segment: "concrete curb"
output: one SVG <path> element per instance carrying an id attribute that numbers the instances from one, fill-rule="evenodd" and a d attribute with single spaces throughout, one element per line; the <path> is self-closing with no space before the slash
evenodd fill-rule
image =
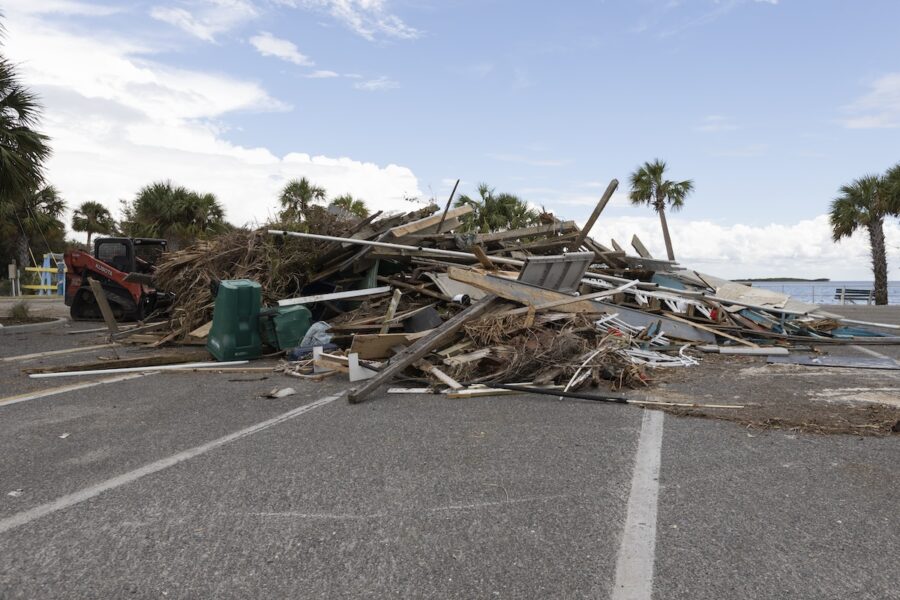
<path id="1" fill-rule="evenodd" d="M 41 323 L 0 327 L 0 336 L 27 333 L 38 332 L 55 328 L 68 323 L 69 319 L 66 317 L 61 317 L 52 321 Z"/>

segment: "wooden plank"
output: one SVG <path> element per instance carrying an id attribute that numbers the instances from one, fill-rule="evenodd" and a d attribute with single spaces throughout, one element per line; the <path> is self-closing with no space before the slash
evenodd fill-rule
<path id="1" fill-rule="evenodd" d="M 476 257 L 479 262 L 484 268 L 492 271 L 497 269 L 497 268 L 481 247 L 476 245 L 471 248 Z"/>
<path id="2" fill-rule="evenodd" d="M 104 320 L 111 334 L 118 333 L 118 326 L 107 298 L 101 284 L 93 278 L 88 278 L 88 281 Z"/>
<path id="3" fill-rule="evenodd" d="M 438 225 L 442 220 L 456 218 L 470 213 L 474 210 L 472 206 L 468 205 L 464 205 L 450 210 L 441 215 L 436 214 L 402 225 L 390 229 L 388 233 L 395 238 L 400 238 L 406 235 L 418 232 L 429 227 Z"/>
<path id="4" fill-rule="evenodd" d="M 395 289 L 387 311 L 384 317 L 381 328 L 379 332 L 381 334 L 386 334 L 390 327 L 391 322 L 395 314 L 401 298 L 402 293 L 399 289 Z"/>
<path id="5" fill-rule="evenodd" d="M 501 313 L 496 316 L 511 316 L 528 313 L 530 311 L 537 311 L 560 307 L 573 302 L 598 299 L 615 295 L 639 283 L 635 280 L 630 283 L 616 288 L 593 293 L 581 296 L 574 296 L 557 300 L 536 306 L 532 306 L 516 309 Z"/>
<path id="6" fill-rule="evenodd" d="M 560 306 L 558 311 L 566 313 L 585 313 L 618 314 L 620 320 L 638 328 L 642 328 L 660 321 L 667 336 L 690 341 L 709 343 L 715 343 L 715 336 L 700 328 L 696 328 L 692 322 L 683 323 L 665 316 L 649 314 L 639 310 L 632 309 L 595 300 L 579 299 Z M 520 282 L 456 267 L 451 267 L 448 271 L 451 278 L 474 285 L 500 297 L 527 305 L 540 305 L 574 297 L 557 291 L 541 288 Z"/>
<path id="7" fill-rule="evenodd" d="M 611 239 L 611 243 L 615 251 L 618 252 L 622 253 L 624 255 L 626 254 L 625 250 L 619 245 L 615 239 Z"/>
<path id="8" fill-rule="evenodd" d="M 470 340 L 465 340 L 444 349 L 436 351 L 436 353 L 442 356 L 447 357 L 453 356 L 461 352 L 472 345 L 473 342 Z"/>
<path id="9" fill-rule="evenodd" d="M 170 353 L 110 360 L 104 360 L 68 365 L 23 369 L 23 373 L 49 373 L 70 372 L 118 368 L 145 367 L 164 365 L 171 365 L 184 363 L 199 362 L 209 359 L 209 354 L 204 350 L 185 353 Z"/>
<path id="10" fill-rule="evenodd" d="M 746 355 L 762 355 L 766 356 L 773 355 L 789 355 L 789 351 L 787 348 L 778 346 L 770 346 L 753 348 L 744 346 L 738 347 L 733 347 L 713 345 L 702 345 L 697 348 L 703 352 L 709 352 L 723 354 Z"/>
<path id="11" fill-rule="evenodd" d="M 128 337 L 132 335 L 144 333 L 167 327 L 170 323 L 167 321 L 159 321 L 161 322 L 152 323 L 126 329 L 121 327 L 118 332 L 109 336 L 112 340 Z"/>
<path id="12" fill-rule="evenodd" d="M 350 352 L 359 354 L 360 359 L 368 360 L 389 358 L 391 355 L 391 349 L 397 345 L 407 345 L 422 337 L 429 334 L 432 330 L 427 330 L 422 332 L 412 333 L 361 334 L 353 336 L 350 348 Z"/>
<path id="13" fill-rule="evenodd" d="M 462 389 L 464 386 L 435 366 L 425 360 L 420 360 L 413 364 L 417 368 L 439 380 L 452 389 L 457 390 Z"/>
<path id="14" fill-rule="evenodd" d="M 466 323 L 480 316 L 490 308 L 496 299 L 495 295 L 489 295 L 459 313 L 426 336 L 419 339 L 402 353 L 394 357 L 376 376 L 350 391 L 347 399 L 352 403 L 359 403 L 373 391 L 390 380 L 408 366 L 422 358 L 434 349 L 447 342 Z"/>
<path id="15" fill-rule="evenodd" d="M 491 396 L 515 395 L 521 393 L 516 391 L 502 389 L 496 388 L 483 387 L 479 388 L 469 388 L 449 391 L 445 394 L 449 398 L 471 398 Z"/>
<path id="16" fill-rule="evenodd" d="M 757 344 L 729 334 L 720 330 L 692 321 L 688 320 L 669 312 L 664 313 L 670 318 L 690 325 L 702 330 L 707 331 L 715 335 L 723 337 L 752 348 L 760 348 Z"/>
<path id="17" fill-rule="evenodd" d="M 589 233 L 601 213 L 610 200 L 613 194 L 617 188 L 619 183 L 617 179 L 612 179 L 588 220 L 582 228 L 574 246 L 577 250 L 583 243 L 585 238 Z"/>
<path id="18" fill-rule="evenodd" d="M 441 360 L 445 365 L 453 367 L 482 359 L 491 355 L 494 350 L 491 348 L 482 348 L 469 353 L 448 357 Z"/>
<path id="19" fill-rule="evenodd" d="M 424 284 L 417 286 L 413 285 L 394 279 L 382 276 L 378 276 L 378 281 L 384 283 L 388 283 L 393 286 L 397 287 L 438 299 L 447 302 L 451 302 L 452 298 L 443 294 L 427 289 Z"/>
<path id="20" fill-rule="evenodd" d="M 212 325 L 212 321 L 210 321 L 205 324 L 195 329 L 189 333 L 189 337 L 203 338 L 207 337 L 211 329 Z"/>
<path id="21" fill-rule="evenodd" d="M 289 306 L 301 304 L 310 304 L 324 301 L 349 299 L 376 296 L 392 292 L 390 286 L 385 286 L 376 288 L 357 290 L 315 295 L 281 300 L 277 301 L 279 306 Z"/>
<path id="22" fill-rule="evenodd" d="M 574 221 L 564 221 L 555 223 L 504 231 L 481 234 L 475 235 L 475 243 L 480 244 L 533 237 L 551 234 L 565 234 L 578 230 L 577 226 Z"/>
<path id="23" fill-rule="evenodd" d="M 458 186 L 460 182 L 460 179 L 457 179 L 452 190 L 450 195 L 448 199 L 441 219 L 437 225 L 435 232 L 439 234 L 441 231 L 445 221 L 453 199 L 457 190 Z"/>
<path id="24" fill-rule="evenodd" d="M 634 234 L 631 241 L 631 244 L 640 257 L 649 259 L 653 258 L 649 251 L 644 245 L 636 234 Z"/>

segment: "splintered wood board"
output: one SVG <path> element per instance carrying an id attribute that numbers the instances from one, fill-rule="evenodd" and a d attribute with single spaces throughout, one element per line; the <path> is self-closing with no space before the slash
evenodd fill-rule
<path id="1" fill-rule="evenodd" d="M 393 355 L 392 348 L 397 345 L 407 345 L 419 338 L 432 332 L 434 330 L 427 330 L 422 332 L 412 333 L 363 334 L 354 335 L 349 353 L 358 353 L 361 360 L 372 360 L 388 358 Z"/>

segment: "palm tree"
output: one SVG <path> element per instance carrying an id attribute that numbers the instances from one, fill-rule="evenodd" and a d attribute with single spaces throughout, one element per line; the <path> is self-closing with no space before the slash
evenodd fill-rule
<path id="1" fill-rule="evenodd" d="M 115 231 L 115 223 L 109 210 L 103 204 L 93 201 L 85 201 L 74 212 L 72 218 L 72 230 L 87 233 L 87 246 L 91 248 L 91 238 L 94 233 L 99 233 L 108 234 Z"/>
<path id="2" fill-rule="evenodd" d="M 665 213 L 666 205 L 676 211 L 683 207 L 685 198 L 694 190 L 693 180 L 686 180 L 677 182 L 664 179 L 666 163 L 658 158 L 651 162 L 646 162 L 632 173 L 630 179 L 631 186 L 630 199 L 633 205 L 647 205 L 653 208 L 659 215 L 669 261 L 674 261 L 675 257 L 669 232 Z"/>
<path id="3" fill-rule="evenodd" d="M 369 212 L 364 201 L 360 199 L 355 199 L 349 194 L 344 194 L 346 195 L 339 196 L 331 201 L 331 205 L 339 207 L 356 216 L 363 219 L 369 216 Z"/>
<path id="4" fill-rule="evenodd" d="M 540 219 L 538 212 L 530 208 L 525 201 L 512 194 L 504 193 L 496 194 L 494 189 L 482 182 L 478 187 L 479 199 L 474 199 L 466 195 L 461 195 L 453 204 L 458 207 L 467 205 L 472 207 L 473 211 L 461 217 L 461 226 L 458 231 L 487 233 L 487 232 L 521 228 L 538 223 Z"/>
<path id="5" fill-rule="evenodd" d="M 29 258 L 32 242 L 42 242 L 41 247 L 49 251 L 47 239 L 59 237 L 57 233 L 65 231 L 65 225 L 60 219 L 66 208 L 66 204 L 54 186 L 43 186 L 0 204 L 0 214 L 6 222 L 12 224 L 13 252 L 20 266 L 31 264 Z"/>
<path id="6" fill-rule="evenodd" d="M 43 180 L 42 162 L 50 155 L 47 137 L 33 129 L 38 120 L 41 108 L 35 95 L 21 85 L 16 77 L 14 65 L 4 58 L 0 57 L 0 202 L 8 202 L 27 194 L 38 188 Z"/>
<path id="7" fill-rule="evenodd" d="M 224 209 L 213 194 L 201 194 L 173 184 L 169 181 L 153 183 L 141 189 L 131 203 L 123 202 L 121 228 L 126 235 L 137 237 L 158 237 L 168 239 L 172 248 L 176 249 L 195 240 L 228 229 Z"/>
<path id="8" fill-rule="evenodd" d="M 838 197 L 830 203 L 830 220 L 834 241 L 851 236 L 858 228 L 865 228 L 868 233 L 872 259 L 875 299 L 876 304 L 883 305 L 888 303 L 887 279 L 887 260 L 883 224 L 886 216 L 900 216 L 900 194 L 897 189 L 900 176 L 900 165 L 889 170 L 886 176 L 872 175 L 862 177 L 840 188 Z"/>
<path id="9" fill-rule="evenodd" d="M 326 197 L 326 192 L 324 188 L 312 184 L 305 176 L 299 180 L 293 179 L 288 182 L 283 189 L 279 197 L 279 201 L 282 207 L 280 215 L 281 220 L 299 220 L 314 201 L 324 201 Z"/>

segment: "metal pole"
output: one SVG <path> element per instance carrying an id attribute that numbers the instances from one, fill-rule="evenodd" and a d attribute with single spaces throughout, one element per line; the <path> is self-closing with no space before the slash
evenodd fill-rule
<path id="1" fill-rule="evenodd" d="M 383 242 L 306 233 L 270 229 L 266 232 L 272 235 L 283 235 L 311 239 L 385 248 L 404 251 L 421 252 L 438 256 L 466 259 L 477 263 L 477 258 L 474 254 L 465 252 L 440 249 Z M 525 261 L 502 257 L 491 257 L 492 262 L 517 266 L 523 266 Z"/>

